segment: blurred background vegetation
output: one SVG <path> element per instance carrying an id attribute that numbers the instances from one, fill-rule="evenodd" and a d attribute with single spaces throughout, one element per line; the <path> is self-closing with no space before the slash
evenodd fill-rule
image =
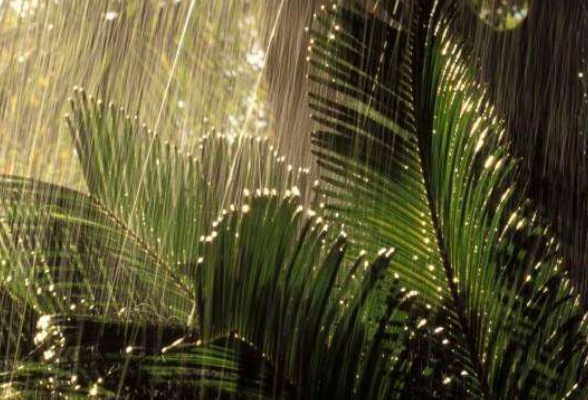
<path id="1" fill-rule="evenodd" d="M 265 102 L 267 96 L 262 75 L 266 60 L 266 49 L 272 32 L 261 26 L 271 26 L 279 10 L 272 10 L 273 15 L 266 13 L 262 1 L 226 0 L 183 1 L 177 0 L 115 1 L 107 0 L 0 0 L 0 144 L 0 172 L 32 176 L 78 188 L 82 185 L 80 173 L 64 123 L 64 117 L 73 88 L 78 85 L 101 98 L 114 99 L 125 107 L 132 116 L 139 114 L 146 124 L 171 137 L 181 146 L 189 150 L 203 133 L 214 127 L 228 133 L 268 134 L 270 117 Z"/>

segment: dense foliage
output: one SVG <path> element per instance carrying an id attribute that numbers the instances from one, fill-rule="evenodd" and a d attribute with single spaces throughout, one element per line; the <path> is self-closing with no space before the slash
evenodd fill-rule
<path id="1" fill-rule="evenodd" d="M 93 98 L 77 87 L 67 119 L 89 194 L 32 179 L 4 175 L 0 177 L 0 396 L 8 398 L 100 398 L 421 399 L 585 399 L 588 393 L 586 317 L 563 269 L 557 240 L 535 211 L 519 178 L 519 163 L 512 155 L 504 124 L 477 77 L 475 60 L 454 26 L 455 1 L 390 1 L 388 21 L 352 3 L 323 5 L 309 30 L 310 104 L 318 128 L 311 135 L 320 178 L 312 183 L 307 169 L 293 169 L 266 139 L 210 132 L 200 141 L 197 153 L 187 155 L 119 107 Z"/>

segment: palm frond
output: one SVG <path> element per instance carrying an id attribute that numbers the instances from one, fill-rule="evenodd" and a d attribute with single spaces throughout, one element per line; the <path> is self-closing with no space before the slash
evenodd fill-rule
<path id="1" fill-rule="evenodd" d="M 397 1 L 392 19 L 386 22 L 353 7 L 328 6 L 316 17 L 310 52 L 311 76 L 315 89 L 309 96 L 314 118 L 321 126 L 313 135 L 314 150 L 321 168 L 323 186 L 320 193 L 326 205 L 326 215 L 345 226 L 355 241 L 370 252 L 386 246 L 396 250 L 386 277 L 389 282 L 396 276 L 426 305 L 437 311 L 431 323 L 448 335 L 436 347 L 451 346 L 450 357 L 442 352 L 433 353 L 440 381 L 436 393 L 447 398 L 581 398 L 585 395 L 578 383 L 585 381 L 586 339 L 585 319 L 562 268 L 556 244 L 524 200 L 524 191 L 516 185 L 516 162 L 510 154 L 503 123 L 488 101 L 483 84 L 477 81 L 467 50 L 452 29 L 452 2 Z"/>
<path id="2" fill-rule="evenodd" d="M 0 183 L 1 240 L 0 244 L 2 287 L 14 300 L 28 305 L 40 316 L 47 314 L 87 314 L 119 317 L 131 314 L 140 319 L 157 316 L 158 320 L 185 323 L 193 307 L 192 292 L 172 269 L 159 258 L 157 254 L 120 220 L 87 195 L 54 185 L 17 177 L 1 176 Z M 150 292 L 154 296 L 144 296 Z"/>
<path id="3" fill-rule="evenodd" d="M 205 343 L 183 330 L 167 326 L 144 323 L 137 324 L 126 321 L 106 321 L 95 318 L 69 318 L 45 320 L 42 332 L 47 333 L 37 350 L 9 374 L 2 375 L 4 392 L 25 393 L 32 398 L 64 397 L 73 398 L 104 398 L 123 397 L 159 399 L 167 398 L 180 399 L 222 397 L 249 399 L 294 398 L 284 391 L 279 398 L 275 389 L 274 367 L 263 357 L 261 352 L 242 340 L 231 337 Z"/>
<path id="4" fill-rule="evenodd" d="M 415 312 L 410 312 L 412 295 L 397 286 L 390 292 L 388 304 L 389 310 L 381 325 L 387 327 L 386 334 L 368 345 L 365 338 L 372 327 L 366 323 L 366 317 L 374 302 L 372 294 L 392 256 L 392 251 L 384 252 L 371 264 L 361 257 L 347 272 L 343 270 L 347 244 L 343 235 L 331 242 L 321 218 L 302 212 L 297 196 L 290 192 L 281 194 L 252 194 L 240 208 L 229 207 L 213 225 L 215 230 L 204 238 L 202 258 L 195 270 L 198 294 L 199 328 L 193 331 L 186 326 L 104 318 L 100 315 L 78 315 L 71 313 L 40 318 L 35 336 L 36 347 L 18 369 L 4 377 L 10 389 L 38 393 L 59 393 L 70 396 L 91 394 L 108 398 L 117 394 L 154 398 L 192 398 L 196 392 L 202 396 L 229 395 L 239 398 L 348 398 L 354 392 L 358 398 L 402 392 L 403 385 L 390 377 L 404 375 L 403 371 L 410 367 L 410 346 L 407 334 L 420 328 Z"/>
<path id="5" fill-rule="evenodd" d="M 155 396 L 203 391 L 265 397 L 346 398 L 351 394 L 401 393 L 404 385 L 389 378 L 411 367 L 411 349 L 407 333 L 416 331 L 423 312 L 410 313 L 412 294 L 395 284 L 386 289 L 387 311 L 375 327 L 365 319 L 374 303 L 373 292 L 394 251 L 382 251 L 372 265 L 362 256 L 345 269 L 346 234 L 333 238 L 320 218 L 299 204 L 307 193 L 306 170 L 293 171 L 270 145 L 259 139 L 212 134 L 201 141 L 200 153 L 192 157 L 177 151 L 114 106 L 106 107 L 78 90 L 72 103 L 73 115 L 69 120 L 90 192 L 89 196 L 57 186 L 4 176 L 2 193 L 7 217 L 3 251 L 12 260 L 4 273 L 33 271 L 29 281 L 42 286 L 37 292 L 26 291 L 26 276 L 17 276 L 8 292 L 23 304 L 31 304 L 36 311 L 33 345 L 2 379 L 13 390 L 58 393 L 69 396 L 95 394 L 107 397 L 123 393 L 136 396 Z M 186 375 L 178 385 L 165 384 L 165 376 L 170 373 Z M 35 270 L 36 255 L 49 265 L 40 272 Z M 174 356 L 168 356 L 180 341 L 187 344 Z M 372 330 L 380 338 L 368 344 L 365 339 Z M 49 291 L 43 286 L 42 273 L 48 282 Z M 252 364 L 261 372 L 251 376 Z"/>
<path id="6" fill-rule="evenodd" d="M 393 255 L 391 251 L 383 251 L 371 265 L 362 257 L 348 270 L 344 271 L 347 243 L 344 235 L 331 239 L 326 225 L 315 213 L 300 206 L 296 196 L 285 194 L 283 199 L 277 194 L 267 196 L 261 193 L 250 196 L 240 209 L 230 207 L 216 222 L 214 231 L 204 239 L 206 244 L 198 277 L 201 294 L 199 304 L 204 340 L 235 336 L 263 352 L 267 361 L 275 366 L 274 390 L 282 391 L 292 387 L 302 398 L 349 398 L 351 393 L 373 390 L 374 386 L 381 390 L 385 381 L 380 379 L 389 363 L 379 364 L 379 359 L 391 342 L 402 348 L 407 312 L 401 305 L 408 301 L 398 287 L 389 296 L 391 309 L 387 322 L 396 323 L 399 331 L 397 336 L 390 336 L 377 345 L 378 359 L 368 368 L 363 352 L 367 333 L 370 328 L 365 321 L 366 312 L 373 306 L 373 287 L 378 285 L 380 275 Z M 359 384 L 362 379 L 370 382 L 363 387 Z"/>
<path id="7" fill-rule="evenodd" d="M 116 214 L 147 243 L 173 265 L 183 265 L 194 262 L 199 250 L 200 237 L 208 228 L 223 207 L 239 201 L 243 191 L 271 187 L 284 187 L 297 180 L 305 187 L 305 171 L 293 171 L 263 139 L 256 139 L 248 136 L 234 137 L 213 133 L 202 138 L 197 154 L 184 154 L 140 123 L 137 117 L 131 118 L 125 110 L 112 104 L 108 106 L 86 95 L 83 90 L 77 89 L 75 99 L 71 100 L 73 113 L 68 119 L 90 193 L 112 212 Z"/>

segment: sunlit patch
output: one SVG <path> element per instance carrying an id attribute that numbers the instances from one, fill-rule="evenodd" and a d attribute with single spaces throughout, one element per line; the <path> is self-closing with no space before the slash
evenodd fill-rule
<path id="1" fill-rule="evenodd" d="M 254 70 L 259 71 L 262 69 L 265 63 L 265 56 L 266 58 L 265 52 L 261 47 L 259 41 L 254 41 L 253 45 L 249 52 L 246 54 L 246 58 L 247 62 L 251 65 Z"/>
<path id="2" fill-rule="evenodd" d="M 13 11 L 19 14 L 19 16 L 24 17 L 28 15 L 32 14 L 39 5 L 39 0 L 12 0 L 9 4 Z M 2 1 L 0 1 L 0 6 L 2 5 Z"/>
<path id="3" fill-rule="evenodd" d="M 118 12 L 114 11 L 107 11 L 105 15 L 105 20 L 108 21 L 113 21 L 118 18 Z"/>
<path id="4" fill-rule="evenodd" d="M 13 383 L 2 383 L 4 384 L 0 384 L 0 399 L 18 399 L 22 398 L 22 394 L 16 387 Z M 2 3 L 2 0 L 0 0 L 0 7 Z"/>
<path id="5" fill-rule="evenodd" d="M 479 17 L 481 21 L 498 31 L 505 31 L 517 28 L 524 22 L 527 17 L 529 9 L 529 0 L 468 0 L 468 2 Z"/>

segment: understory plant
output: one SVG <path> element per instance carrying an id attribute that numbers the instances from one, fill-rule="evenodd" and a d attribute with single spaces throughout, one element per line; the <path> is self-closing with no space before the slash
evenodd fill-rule
<path id="1" fill-rule="evenodd" d="M 267 139 L 210 132 L 202 138 L 197 154 L 185 154 L 118 107 L 93 98 L 78 87 L 67 120 L 89 192 L 85 193 L 27 178 L 2 175 L 0 182 L 0 396 L 9 398 L 324 399 L 585 399 L 588 394 L 586 367 L 586 317 L 563 269 L 556 239 L 534 211 L 518 178 L 517 160 L 511 156 L 505 129 L 476 74 L 475 65 L 453 22 L 458 10 L 454 1 L 390 1 L 388 21 L 351 3 L 324 5 L 309 30 L 309 103 L 317 127 L 311 138 L 319 173 L 316 181 L 307 169 L 292 168 Z"/>

